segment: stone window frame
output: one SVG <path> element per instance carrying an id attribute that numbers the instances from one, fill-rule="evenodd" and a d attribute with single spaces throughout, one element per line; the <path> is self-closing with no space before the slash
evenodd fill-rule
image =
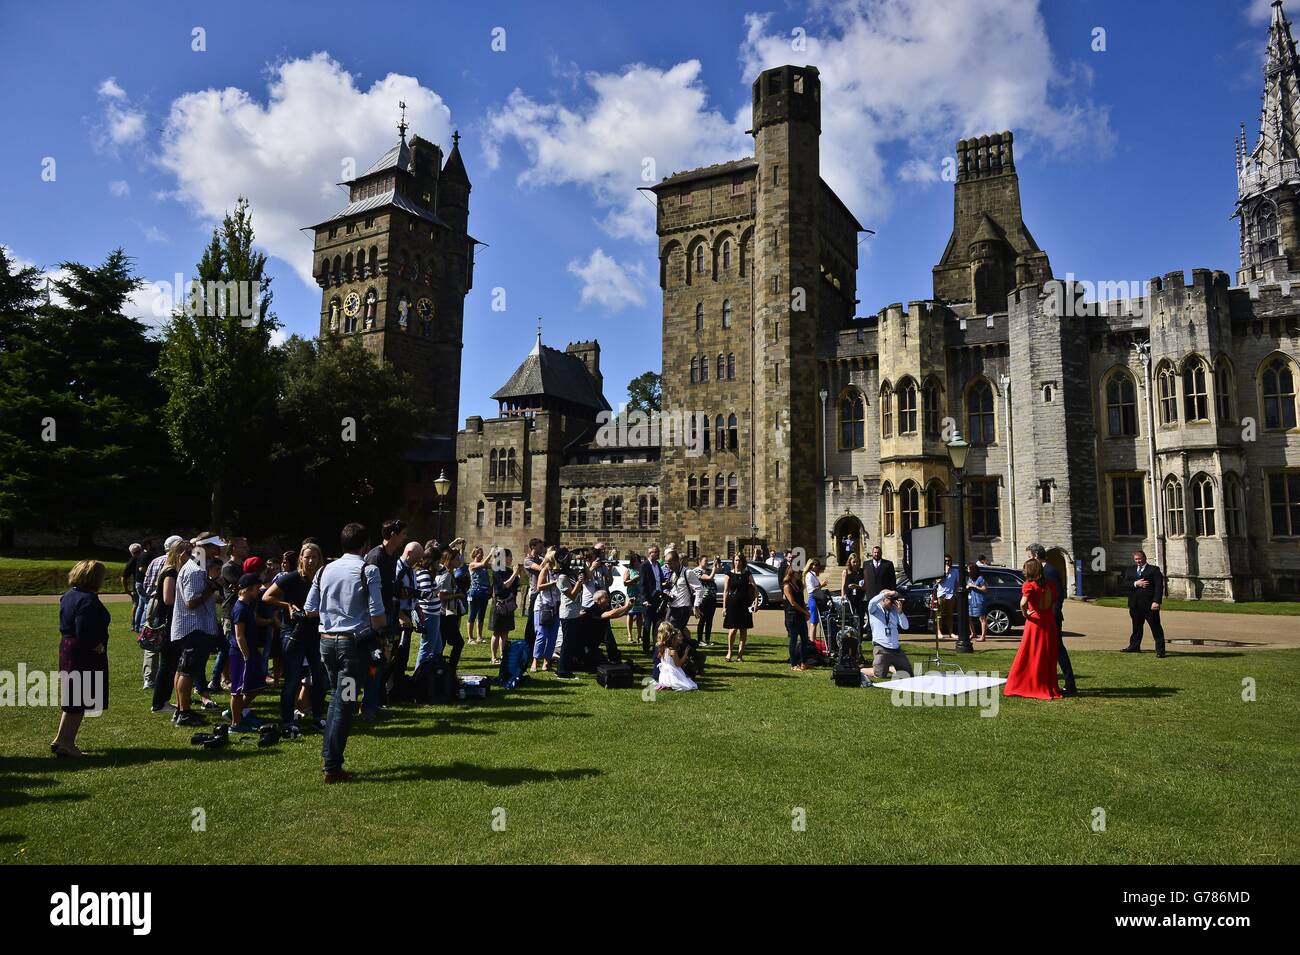
<path id="1" fill-rule="evenodd" d="M 968 513 L 967 529 L 971 539 L 994 540 L 1000 538 L 1002 530 L 1001 520 L 1000 479 L 993 476 L 980 476 L 967 479 L 966 502 Z M 976 517 L 977 513 L 983 515 L 983 519 L 977 522 Z M 990 527 L 990 516 L 994 526 Z"/>
<path id="2" fill-rule="evenodd" d="M 1108 488 L 1110 500 L 1110 518 L 1112 537 L 1145 540 L 1148 532 L 1148 504 L 1146 495 L 1148 488 L 1147 476 L 1145 472 L 1116 472 L 1108 475 Z M 1124 491 L 1123 500 L 1116 492 L 1117 482 L 1123 482 Z M 1140 532 L 1133 529 L 1135 511 L 1141 522 Z M 1122 507 L 1125 515 L 1125 529 L 1121 531 L 1119 519 Z M 1137 490 L 1136 501 L 1134 499 L 1133 490 L 1136 485 Z"/>
<path id="3" fill-rule="evenodd" d="M 1214 397 L 1213 404 L 1217 423 L 1221 426 L 1233 424 L 1234 418 L 1234 409 L 1235 371 L 1229 357 L 1221 354 L 1215 360 L 1212 368 Z"/>
<path id="4" fill-rule="evenodd" d="M 1175 475 L 1168 475 L 1162 483 L 1162 503 L 1165 515 L 1165 531 L 1167 536 L 1174 537 L 1187 537 L 1186 513 L 1184 488 L 1181 480 Z"/>
<path id="5" fill-rule="evenodd" d="M 1297 402 L 1296 385 L 1298 368 L 1296 362 L 1288 355 L 1280 351 L 1274 351 L 1265 357 L 1259 365 L 1256 376 L 1261 420 L 1264 430 L 1285 432 L 1296 430 L 1300 419 L 1296 406 Z M 1269 424 L 1269 404 L 1271 399 L 1275 403 L 1277 411 L 1276 424 Z M 1279 366 L 1276 383 L 1270 386 L 1269 379 L 1274 373 L 1274 366 Z M 1288 386 L 1283 376 L 1289 377 L 1289 391 Z M 1287 409 L 1290 413 L 1288 422 Z"/>
<path id="6" fill-rule="evenodd" d="M 963 408 L 967 430 L 965 438 L 972 447 L 994 447 L 998 445 L 999 432 L 997 390 L 992 381 L 985 375 L 977 374 L 968 381 L 963 391 Z M 982 388 L 987 388 L 988 404 L 987 409 L 975 407 L 973 403 L 975 392 Z M 978 437 L 972 423 L 978 417 L 981 421 Z M 991 435 L 985 435 L 984 418 L 990 426 Z"/>
<path id="7" fill-rule="evenodd" d="M 1217 533 L 1219 525 L 1216 513 L 1216 483 L 1211 475 L 1205 472 L 1199 472 L 1191 478 L 1191 500 L 1189 504 L 1192 515 L 1191 529 L 1197 538 L 1210 538 L 1221 536 Z"/>
<path id="8" fill-rule="evenodd" d="M 865 426 L 867 405 L 865 393 L 857 385 L 849 385 L 842 390 L 836 400 L 837 414 L 837 448 L 840 452 L 866 449 L 866 430 Z M 843 439 L 852 427 L 851 441 L 847 442 Z"/>
<path id="9" fill-rule="evenodd" d="M 1246 536 L 1246 525 L 1244 505 L 1244 488 L 1240 477 L 1234 472 L 1228 471 L 1224 475 L 1222 498 L 1224 510 L 1224 536 L 1232 538 Z"/>
<path id="10" fill-rule="evenodd" d="M 887 481 L 882 485 L 880 497 L 881 537 L 896 537 L 895 493 L 891 482 Z"/>
<path id="11" fill-rule="evenodd" d="M 1141 436 L 1141 422 L 1139 413 L 1137 380 L 1131 369 L 1123 365 L 1117 365 L 1103 375 L 1101 385 L 1101 406 L 1105 419 L 1105 433 L 1108 438 L 1131 439 Z M 1126 408 L 1131 412 L 1132 432 L 1125 431 L 1126 420 L 1125 413 Z M 1126 401 L 1123 384 L 1128 384 L 1129 396 Z M 1118 394 L 1113 396 L 1111 391 L 1113 386 L 1118 386 Z M 1114 430 L 1117 422 L 1119 430 Z"/>
<path id="12" fill-rule="evenodd" d="M 1193 353 L 1185 358 L 1180 369 L 1182 408 L 1184 422 L 1188 424 L 1208 424 L 1211 420 L 1210 416 L 1212 405 L 1210 390 L 1211 373 L 1208 363 L 1198 354 Z"/>
<path id="13" fill-rule="evenodd" d="M 1300 536 L 1300 468 L 1275 468 L 1264 471 L 1266 498 L 1269 515 L 1268 524 L 1269 538 L 1273 540 L 1280 539 L 1294 539 Z M 1280 508 L 1286 530 L 1278 532 L 1278 508 Z M 1280 485 L 1282 492 L 1280 501 L 1277 496 L 1275 482 Z"/>
<path id="14" fill-rule="evenodd" d="M 1155 373 L 1157 415 L 1161 428 L 1178 428 L 1181 422 L 1180 411 L 1179 377 L 1172 362 L 1163 358 L 1157 365 Z"/>

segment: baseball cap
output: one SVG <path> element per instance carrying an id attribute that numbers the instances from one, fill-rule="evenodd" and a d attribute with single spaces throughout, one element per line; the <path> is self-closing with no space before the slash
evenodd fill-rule
<path id="1" fill-rule="evenodd" d="M 180 535 L 173 534 L 166 539 L 164 546 L 166 550 L 170 551 L 172 547 L 183 540 Z"/>
<path id="2" fill-rule="evenodd" d="M 209 545 L 213 546 L 222 547 L 228 546 L 226 541 L 218 535 L 213 535 L 194 542 L 196 546 L 205 546 Z"/>
<path id="3" fill-rule="evenodd" d="M 261 577 L 256 573 L 249 572 L 242 575 L 238 580 L 237 587 L 241 591 L 248 587 L 261 584 Z"/>
<path id="4" fill-rule="evenodd" d="M 260 574 L 264 568 L 265 562 L 263 558 L 258 556 L 250 556 L 243 562 L 242 567 L 244 574 Z"/>

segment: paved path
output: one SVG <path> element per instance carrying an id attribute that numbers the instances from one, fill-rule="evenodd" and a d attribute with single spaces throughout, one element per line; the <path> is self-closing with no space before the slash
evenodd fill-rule
<path id="1" fill-rule="evenodd" d="M 1243 645 L 1237 649 L 1280 648 L 1300 648 L 1300 617 L 1231 613 L 1185 611 L 1164 611 L 1162 615 L 1167 640 L 1171 641 L 1171 649 L 1189 652 L 1222 650 L 1221 641 L 1232 641 Z M 1065 606 L 1065 626 L 1069 649 L 1118 650 L 1126 645 L 1130 629 L 1127 609 L 1101 606 L 1090 602 L 1071 600 Z M 756 633 L 782 636 L 785 632 L 782 613 L 776 609 L 756 613 Z M 0 605 L 58 604 L 59 595 L 0 596 Z M 977 648 L 1015 648 L 1021 639 L 1017 631 L 1000 638 L 991 636 L 987 642 L 975 644 Z M 100 597 L 107 603 L 124 603 L 130 599 L 124 594 L 105 594 Z M 1201 645 L 1179 642 L 1188 640 L 1220 641 Z M 1148 630 L 1143 645 L 1147 650 L 1153 648 Z M 720 611 L 715 618 L 715 632 L 720 629 L 722 617 Z"/>
<path id="2" fill-rule="evenodd" d="M 1243 644 L 1233 649 L 1300 648 L 1300 617 L 1223 612 L 1163 611 L 1162 621 L 1171 650 L 1189 652 L 1222 650 L 1222 640 Z M 1067 648 L 1093 650 L 1119 650 L 1127 644 L 1131 626 L 1127 609 L 1101 606 L 1090 602 L 1069 600 L 1064 609 Z M 785 634 L 781 611 L 765 610 L 756 615 L 756 630 L 760 633 Z M 987 642 L 975 644 L 976 648 L 1013 648 L 1019 644 L 1019 630 L 1001 638 L 990 636 Z M 1145 650 L 1154 650 L 1148 629 L 1142 643 Z M 1180 642 L 1192 640 L 1218 641 L 1218 644 L 1193 644 Z M 715 633 L 721 620 L 715 617 Z"/>

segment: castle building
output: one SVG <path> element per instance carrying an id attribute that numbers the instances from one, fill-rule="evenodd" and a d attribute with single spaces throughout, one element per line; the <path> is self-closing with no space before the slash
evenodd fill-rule
<path id="1" fill-rule="evenodd" d="M 651 541 L 679 543 L 689 553 L 733 553 L 745 544 L 801 548 L 836 565 L 876 544 L 899 561 L 910 529 L 943 522 L 954 554 L 958 500 L 947 445 L 958 433 L 970 444 L 961 502 L 969 558 L 1019 566 L 1027 543 L 1042 542 L 1073 593 L 1113 590 L 1136 548 L 1165 568 L 1171 597 L 1240 599 L 1300 595 L 1300 445 L 1296 385 L 1300 361 L 1300 70 L 1290 25 L 1277 1 L 1269 31 L 1263 115 L 1257 145 L 1236 144 L 1241 255 L 1235 286 L 1221 270 L 1172 271 L 1129 290 L 1122 281 L 1061 282 L 1025 222 L 1010 130 L 956 142 L 953 226 L 932 273 L 931 297 L 857 316 L 856 279 L 859 222 L 819 175 L 820 81 L 815 67 L 784 66 L 764 71 L 753 83 L 754 156 L 671 175 L 655 185 L 660 282 L 663 296 L 663 409 L 691 423 L 688 430 L 615 447 L 593 439 L 604 397 L 562 407 L 555 401 L 573 392 L 527 370 L 563 354 L 538 345 L 501 393 L 502 416 L 487 423 L 471 417 L 459 440 L 462 532 L 483 526 L 503 498 L 531 536 L 574 543 L 613 539 L 640 551 Z M 493 491 L 491 449 L 508 480 Z M 500 520 L 479 539 L 503 536 Z"/>
<path id="2" fill-rule="evenodd" d="M 399 125 L 399 141 L 361 174 L 341 184 L 349 190 L 347 207 L 314 227 L 314 272 L 321 289 L 320 335 L 356 336 L 376 361 L 410 377 L 416 399 L 432 411 L 432 428 L 429 434 L 414 435 L 406 454 L 409 469 L 403 496 L 403 515 L 425 524 L 435 504 L 433 482 L 444 469 L 448 478 L 455 480 L 455 436 L 458 424 L 464 300 L 473 283 L 474 239 L 468 232 L 468 210 L 471 187 L 455 134 L 452 151 L 444 158 L 441 147 L 414 135 L 408 144 L 404 119 Z"/>

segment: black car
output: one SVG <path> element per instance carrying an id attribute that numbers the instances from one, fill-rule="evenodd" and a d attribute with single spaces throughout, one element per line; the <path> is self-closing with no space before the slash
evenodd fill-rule
<path id="1" fill-rule="evenodd" d="M 987 586 L 985 606 L 988 619 L 988 633 L 1003 636 L 1013 628 L 1023 626 L 1023 618 L 1019 606 L 1024 578 L 1022 572 L 1014 568 L 988 567 L 979 570 Z M 909 621 L 908 633 L 914 635 L 918 633 L 933 633 L 935 628 L 935 615 L 932 598 L 936 581 L 913 582 L 904 577 L 899 577 L 898 590 L 903 596 L 904 612 Z M 837 612 L 839 598 L 835 597 Z"/>

